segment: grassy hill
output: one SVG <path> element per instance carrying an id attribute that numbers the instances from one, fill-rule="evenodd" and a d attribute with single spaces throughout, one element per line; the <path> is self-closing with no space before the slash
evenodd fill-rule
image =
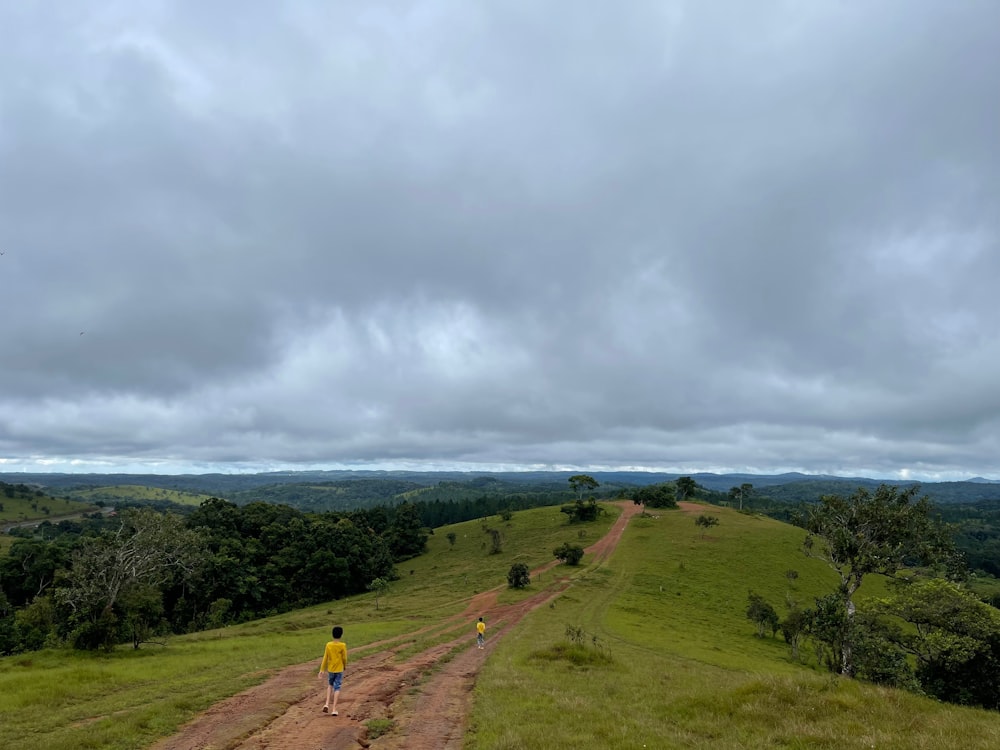
<path id="1" fill-rule="evenodd" d="M 171 489 L 131 484 L 126 484 L 73 491 L 73 497 L 81 501 L 93 504 L 102 501 L 108 505 L 112 505 L 126 501 L 145 503 L 163 502 L 197 507 L 203 502 L 211 497 L 211 495 Z"/>
<path id="2" fill-rule="evenodd" d="M 801 553 L 802 529 L 712 506 L 721 523 L 703 536 L 690 514 L 675 509 L 632 521 L 614 557 L 597 567 L 586 557 L 571 586 L 552 603 L 530 614 L 500 642 L 478 678 L 468 747 L 477 750 L 512 748 L 858 748 L 992 748 L 1000 746 L 1000 714 L 945 705 L 910 694 L 843 680 L 816 669 L 809 653 L 804 664 L 793 662 L 783 641 L 757 637 L 744 615 L 748 590 L 760 592 L 782 612 L 786 597 L 807 603 L 833 586 L 833 573 Z M 371 594 L 218 631 L 171 639 L 166 648 L 122 649 L 108 656 L 53 650 L 0 659 L 0 746 L 32 750 L 145 747 L 220 698 L 259 682 L 280 666 L 318 659 L 332 617 L 349 626 L 351 651 L 360 657 L 374 649 L 367 644 L 408 633 L 462 611 L 469 596 L 502 584 L 513 561 L 536 567 L 552 559 L 551 550 L 563 542 L 588 544 L 609 528 L 611 515 L 587 527 L 569 526 L 557 507 L 516 512 L 509 524 L 502 525 L 504 552 L 490 556 L 482 524 L 477 520 L 435 530 L 425 555 L 399 565 L 401 575 L 376 608 Z M 546 573 L 525 592 L 504 591 L 503 598 L 517 598 L 537 591 L 552 579 Z M 785 574 L 791 568 L 800 574 L 792 583 Z M 581 643 L 569 643 L 567 625 Z"/>
<path id="3" fill-rule="evenodd" d="M 88 502 L 75 500 L 65 497 L 52 497 L 39 490 L 21 485 L 13 485 L 0 482 L 0 526 L 34 520 L 56 519 L 81 513 L 96 510 L 96 506 Z"/>

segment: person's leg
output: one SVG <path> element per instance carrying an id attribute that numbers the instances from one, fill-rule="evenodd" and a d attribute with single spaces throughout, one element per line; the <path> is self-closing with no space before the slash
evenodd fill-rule
<path id="1" fill-rule="evenodd" d="M 329 709 L 332 686 L 328 678 L 328 683 L 326 689 L 326 695 L 324 707 L 323 708 L 325 714 Z"/>
<path id="2" fill-rule="evenodd" d="M 337 706 L 341 687 L 342 675 L 344 673 L 336 673 L 334 677 L 332 674 L 333 702 L 331 706 L 330 713 L 334 716 L 338 715 Z"/>

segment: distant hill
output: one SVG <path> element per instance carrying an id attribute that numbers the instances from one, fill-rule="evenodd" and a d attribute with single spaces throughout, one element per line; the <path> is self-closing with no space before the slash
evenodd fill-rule
<path id="1" fill-rule="evenodd" d="M 211 473 L 194 475 L 14 473 L 0 473 L 0 481 L 40 489 L 51 495 L 78 496 L 98 488 L 129 486 L 139 486 L 195 495 L 217 496 L 243 503 L 258 499 L 273 502 L 307 501 L 303 505 L 318 507 L 335 498 L 337 507 L 359 507 L 423 495 L 425 490 L 458 484 L 468 491 L 507 493 L 553 491 L 566 488 L 568 478 L 581 471 L 550 471 L 504 472 L 334 470 L 330 471 L 293 471 L 234 474 Z M 860 487 L 875 487 L 883 483 L 908 486 L 915 482 L 829 475 L 810 475 L 796 472 L 768 475 L 743 473 L 719 474 L 702 472 L 687 474 L 707 489 L 723 492 L 743 483 L 752 483 L 758 497 L 781 503 L 815 502 L 824 494 L 848 494 Z M 966 482 L 921 482 L 921 491 L 940 504 L 973 504 L 984 501 L 1000 501 L 1000 481 L 977 477 Z M 618 471 L 588 472 L 601 484 L 602 490 L 624 489 L 675 480 L 683 474 L 659 472 Z M 428 494 L 438 500 L 457 493 L 450 491 L 436 491 Z"/>

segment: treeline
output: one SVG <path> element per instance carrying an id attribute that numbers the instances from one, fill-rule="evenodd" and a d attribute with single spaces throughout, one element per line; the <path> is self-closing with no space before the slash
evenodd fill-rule
<path id="1" fill-rule="evenodd" d="M 186 516 L 147 508 L 127 508 L 112 516 L 43 524 L 29 537 L 18 538 L 0 562 L 0 653 L 9 654 L 65 643 L 84 649 L 109 648 L 124 642 L 140 643 L 170 633 L 184 633 L 241 622 L 363 592 L 377 578 L 396 578 L 394 563 L 422 553 L 428 534 L 413 503 L 340 513 L 308 513 L 287 506 L 258 502 L 242 506 L 214 497 Z"/>
<path id="2" fill-rule="evenodd" d="M 955 544 L 965 555 L 969 568 L 996 577 L 1000 578 L 1000 501 L 985 499 L 974 504 L 938 506 L 937 510 L 941 518 L 952 525 L 955 530 Z"/>

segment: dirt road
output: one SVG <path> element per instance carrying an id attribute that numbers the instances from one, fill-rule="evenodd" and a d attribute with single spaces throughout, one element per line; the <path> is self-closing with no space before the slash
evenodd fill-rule
<path id="1" fill-rule="evenodd" d="M 317 679 L 316 660 L 286 668 L 262 684 L 219 703 L 182 728 L 179 733 L 154 745 L 152 750 L 340 750 L 368 747 L 404 750 L 454 750 L 462 746 L 475 680 L 481 666 L 506 632 L 515 627 L 524 615 L 558 595 L 570 582 L 561 577 L 527 600 L 504 606 L 496 602 L 500 587 L 471 598 L 465 612 L 443 625 L 434 626 L 439 643 L 398 661 L 396 654 L 412 644 L 404 639 L 395 639 L 383 649 L 352 662 L 345 677 L 345 687 L 336 718 L 320 712 L 322 683 Z M 585 550 L 596 561 L 604 561 L 617 546 L 628 520 L 642 509 L 629 501 L 619 504 L 623 512 L 606 535 Z M 481 614 L 492 624 L 484 650 L 475 649 L 471 624 Z M 394 721 L 392 732 L 370 741 L 366 722 L 382 718 Z M 532 572 L 533 577 L 557 565 L 556 560 Z"/>

